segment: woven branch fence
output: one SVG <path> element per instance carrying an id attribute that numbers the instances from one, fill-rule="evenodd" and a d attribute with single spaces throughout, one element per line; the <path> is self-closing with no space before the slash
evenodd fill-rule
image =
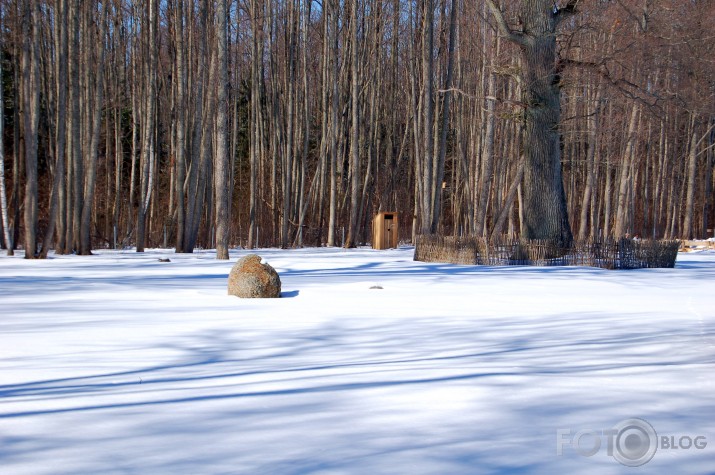
<path id="1" fill-rule="evenodd" d="M 591 240 L 579 242 L 574 241 L 571 246 L 565 248 L 551 241 L 527 240 L 503 237 L 491 240 L 479 237 L 455 237 L 432 235 L 420 235 L 416 241 L 414 261 L 449 263 L 471 265 L 506 266 L 511 265 L 550 266 L 586 266 L 613 269 L 674 268 L 680 242 L 676 240 L 639 240 L 626 238 L 597 241 Z"/>

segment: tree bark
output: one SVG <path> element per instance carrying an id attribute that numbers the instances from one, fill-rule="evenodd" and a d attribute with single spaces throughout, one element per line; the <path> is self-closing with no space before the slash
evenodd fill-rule
<path id="1" fill-rule="evenodd" d="M 38 0 L 31 0 L 25 5 L 23 13 L 23 40 L 22 71 L 24 90 L 23 98 L 24 102 L 25 180 L 24 213 L 23 215 L 25 258 L 31 259 L 36 257 L 37 249 L 38 199 L 38 131 L 40 110 L 39 53 L 39 22 L 32 20 L 40 16 Z"/>
<path id="2" fill-rule="evenodd" d="M 319 166 L 321 170 L 319 196 L 320 203 L 319 210 L 319 225 L 320 235 L 319 239 L 321 244 L 323 239 L 324 213 L 324 205 L 325 201 L 324 197 L 326 177 L 326 171 L 329 175 L 331 168 L 328 164 L 329 148 L 329 123 L 330 112 L 329 109 L 331 60 L 330 21 L 330 13 L 328 9 L 330 7 L 326 4 L 323 14 L 323 38 L 321 64 L 321 133 Z"/>
<path id="3" fill-rule="evenodd" d="M 312 2 L 306 2 L 303 6 L 303 16 L 301 41 L 302 45 L 301 58 L 303 93 L 303 127 L 302 136 L 303 140 L 300 169 L 300 182 L 298 191 L 299 195 L 297 210 L 298 214 L 298 226 L 296 242 L 298 247 L 303 247 L 303 235 L 306 211 L 305 196 L 305 183 L 306 167 L 309 157 L 310 123 L 310 107 L 308 77 L 308 32 L 310 24 L 311 8 Z"/>
<path id="4" fill-rule="evenodd" d="M 247 246 L 249 249 L 255 247 L 256 231 L 257 182 L 257 169 L 259 164 L 260 142 L 260 114 L 261 100 L 259 83 L 261 79 L 260 72 L 263 62 L 263 58 L 259 56 L 259 41 L 262 41 L 262 21 L 259 17 L 259 0 L 251 0 L 251 25 L 253 32 L 251 48 L 251 115 L 251 130 L 249 192 L 249 221 L 248 242 Z"/>
<path id="5" fill-rule="evenodd" d="M 351 5 L 350 29 L 351 41 L 350 39 L 351 62 L 351 125 L 350 148 L 350 188 L 351 192 L 350 197 L 350 211 L 348 233 L 344 247 L 356 247 L 358 238 L 359 186 L 360 160 L 359 137 L 359 86 L 358 37 L 357 33 L 358 27 L 358 17 L 357 13 L 358 5 L 358 0 L 352 0 Z"/>
<path id="6" fill-rule="evenodd" d="M 692 125 L 692 133 L 689 147 L 687 168 L 686 197 L 685 215 L 684 219 L 682 236 L 686 239 L 692 239 L 695 237 L 694 214 L 695 207 L 698 171 L 698 157 L 702 152 L 698 153 L 698 148 L 703 140 L 711 136 L 711 132 L 715 129 L 715 125 L 711 126 L 699 140 L 697 136 L 697 124 L 695 118 L 693 118 Z M 706 215 L 708 195 L 705 196 L 703 206 L 703 214 Z M 706 168 L 704 175 L 707 181 L 709 177 L 709 169 Z"/>
<path id="7" fill-rule="evenodd" d="M 187 110 L 186 91 L 187 87 L 185 41 L 184 0 L 176 0 L 174 25 L 175 31 L 176 55 L 176 99 L 175 122 L 176 132 L 175 145 L 176 171 L 175 175 L 176 181 L 175 187 L 176 207 L 176 242 L 175 246 L 176 252 L 182 252 L 184 247 L 186 216 L 185 202 L 186 160 L 186 138 Z"/>
<path id="8" fill-rule="evenodd" d="M 630 176 L 632 165 L 632 158 L 634 151 L 636 135 L 636 129 L 639 109 L 638 105 L 634 104 L 632 110 L 628 129 L 626 146 L 621 164 L 621 169 L 617 205 L 616 221 L 614 227 L 614 237 L 618 238 L 622 237 L 629 232 L 629 187 L 631 180 Z"/>
<path id="9" fill-rule="evenodd" d="M 139 204 L 137 215 L 136 238 L 136 252 L 144 252 L 146 240 L 146 216 L 149 206 L 153 187 L 154 151 L 154 133 L 156 106 L 156 71 L 157 63 L 156 40 L 156 31 L 158 19 L 157 0 L 148 0 L 147 32 L 148 52 L 146 67 L 145 114 L 142 134 L 141 185 Z"/>
<path id="10" fill-rule="evenodd" d="M 330 0 L 329 4 L 331 7 L 328 11 L 331 16 L 331 20 L 330 37 L 329 41 L 332 48 L 330 56 L 332 71 L 332 93 L 330 113 L 330 162 L 329 169 L 330 179 L 329 216 L 327 246 L 335 246 L 335 240 L 337 221 L 337 156 L 338 152 L 337 137 L 339 127 L 338 120 L 338 90 L 339 74 L 338 51 L 339 2 L 339 0 Z"/>
<path id="11" fill-rule="evenodd" d="M 216 258 L 222 260 L 229 260 L 230 221 L 229 208 L 230 194 L 228 176 L 229 178 L 228 119 L 228 90 L 229 86 L 227 52 L 227 41 L 228 15 L 227 0 L 219 0 L 216 14 L 218 31 L 217 38 L 218 46 L 217 51 L 219 72 L 218 76 L 217 105 L 217 121 L 216 136 L 217 140 L 214 169 L 215 217 L 216 243 Z"/>
<path id="12" fill-rule="evenodd" d="M 54 233 L 56 220 L 61 219 L 62 211 L 59 204 L 63 194 L 62 190 L 65 178 L 65 163 L 67 98 L 67 62 L 68 58 L 67 13 L 67 7 L 66 0 L 57 0 L 55 6 L 56 21 L 54 27 L 54 37 L 55 49 L 58 60 L 55 65 L 57 104 L 57 109 L 55 139 L 56 161 L 48 217 L 48 224 L 39 257 L 45 259 L 50 249 Z M 58 234 L 64 233 L 64 226 L 60 226 Z"/>
<path id="13" fill-rule="evenodd" d="M 421 230 L 424 235 L 431 232 L 433 213 L 434 195 L 438 192 L 437 187 L 442 185 L 433 182 L 434 154 L 433 156 L 434 136 L 433 124 L 434 120 L 434 68 L 433 49 L 434 27 L 434 0 L 424 0 L 422 35 L 422 133 L 423 142 L 422 169 Z"/>
<path id="14" fill-rule="evenodd" d="M 436 166 L 436 172 L 434 202 L 432 214 L 431 233 L 436 233 L 442 212 L 442 202 L 443 198 L 442 183 L 444 179 L 445 164 L 447 144 L 447 138 L 450 120 L 450 115 L 452 94 L 453 76 L 456 36 L 456 24 L 457 12 L 459 5 L 459 1 L 452 0 L 450 10 L 447 68 L 444 87 L 442 122 L 438 147 L 438 154 Z"/>
<path id="15" fill-rule="evenodd" d="M 495 135 L 496 121 L 495 113 L 496 91 L 496 81 L 494 69 L 495 65 L 495 59 L 493 55 L 489 66 L 486 105 L 486 127 L 484 141 L 484 146 L 482 150 L 481 171 L 479 175 L 478 197 L 475 221 L 475 235 L 479 236 L 483 236 L 487 234 L 487 228 L 486 224 L 488 203 L 491 189 L 494 170 Z M 499 39 L 497 39 L 496 52 L 498 53 L 500 48 Z"/>
<path id="16" fill-rule="evenodd" d="M 297 2 L 293 0 L 288 0 L 288 21 L 286 34 L 287 38 L 287 57 L 286 86 L 288 98 L 285 113 L 287 120 L 285 138 L 283 145 L 282 168 L 282 185 L 283 196 L 281 226 L 281 248 L 287 248 L 289 241 L 289 226 L 292 213 L 292 192 L 294 184 L 293 176 L 295 129 L 296 116 L 295 112 L 296 94 L 296 16 Z"/>
<path id="17" fill-rule="evenodd" d="M 592 221 L 589 229 L 588 220 L 592 206 L 592 197 L 594 193 L 596 174 L 596 168 L 595 159 L 599 143 L 598 127 L 600 112 L 602 105 L 602 89 L 600 84 L 596 86 L 597 90 L 594 101 L 593 109 L 590 113 L 587 120 L 588 128 L 588 148 L 586 156 L 586 179 L 581 207 L 578 238 L 581 242 L 586 239 L 587 235 L 594 236 L 594 229 L 596 223 Z"/>
<path id="18" fill-rule="evenodd" d="M 80 230 L 80 255 L 91 255 L 91 238 L 92 216 L 96 184 L 97 162 L 99 150 L 100 130 L 102 115 L 103 87 L 105 48 L 105 33 L 109 8 L 105 3 L 99 26 L 97 37 L 98 44 L 97 65 L 87 65 L 87 73 L 86 86 L 91 92 L 94 83 L 94 92 L 91 129 L 90 136 L 90 144 L 86 158 L 86 172 Z"/>
<path id="19" fill-rule="evenodd" d="M 563 245 L 569 245 L 573 238 L 569 222 L 562 176 L 560 141 L 561 88 L 559 72 L 557 68 L 557 28 L 563 13 L 549 0 L 522 0 L 519 7 L 520 17 L 523 22 L 523 31 L 513 31 L 508 25 L 503 15 L 493 0 L 486 0 L 497 23 L 501 35 L 519 46 L 522 60 L 521 79 L 525 122 L 524 149 L 526 158 L 524 184 L 524 220 L 523 238 L 555 241 Z"/>
<path id="20" fill-rule="evenodd" d="M 0 209 L 2 224 L 4 242 L 8 256 L 14 256 L 14 250 L 12 235 L 11 236 L 8 208 L 5 174 L 5 164 L 4 143 L 2 139 L 4 136 L 4 85 L 2 80 L 3 76 L 2 61 L 0 61 Z M 0 4 L 0 29 L 2 29 L 3 10 L 3 6 Z M 3 48 L 2 36 L 0 33 L 0 52 Z"/>
<path id="21" fill-rule="evenodd" d="M 516 174 L 508 190 L 501 210 L 498 214 L 491 232 L 489 236 L 492 240 L 499 236 L 502 230 L 513 204 L 524 176 L 524 163 L 523 161 L 518 164 Z"/>
<path id="22" fill-rule="evenodd" d="M 199 5 L 198 16 L 196 20 L 199 30 L 195 41 L 199 44 L 190 50 L 197 59 L 198 67 L 192 76 L 193 106 L 193 124 L 190 142 L 190 162 L 186 184 L 186 213 L 184 230 L 183 247 L 179 252 L 191 253 L 195 247 L 200 220 L 200 215 L 205 183 L 204 175 L 206 166 L 204 149 L 205 135 L 210 118 L 206 116 L 205 97 L 205 80 L 206 68 L 213 72 L 213 54 L 207 50 L 207 35 L 199 32 L 208 30 L 208 13 L 207 2 L 202 1 Z M 207 56 L 209 60 L 207 67 Z"/>

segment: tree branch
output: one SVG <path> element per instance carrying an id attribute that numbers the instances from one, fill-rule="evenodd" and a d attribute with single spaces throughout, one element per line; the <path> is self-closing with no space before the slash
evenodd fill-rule
<path id="1" fill-rule="evenodd" d="M 569 65 L 590 70 L 599 75 L 618 91 L 627 97 L 642 104 L 652 112 L 657 115 L 662 115 L 664 112 L 663 108 L 658 104 L 665 99 L 657 95 L 649 92 L 640 86 L 624 78 L 614 77 L 611 73 L 607 65 L 605 60 L 598 63 L 589 61 L 584 61 L 567 58 L 561 58 L 560 61 L 563 65 Z M 653 103 L 646 100 L 647 96 L 653 99 Z"/>
<path id="2" fill-rule="evenodd" d="M 569 0 L 565 6 L 559 9 L 559 13 L 566 14 L 572 14 L 576 12 L 576 7 L 579 2 L 579 0 Z"/>
<path id="3" fill-rule="evenodd" d="M 624 4 L 622 0 L 616 0 L 619 5 L 625 10 L 629 17 L 631 17 L 633 20 L 638 26 L 641 31 L 645 32 L 646 28 L 646 25 L 642 19 L 640 18 L 634 13 Z"/>
<path id="4" fill-rule="evenodd" d="M 559 7 L 555 5 L 554 16 L 555 14 L 557 24 L 559 23 L 568 16 L 570 16 L 576 13 L 576 7 L 580 0 L 569 0 L 564 7 Z"/>
<path id="5" fill-rule="evenodd" d="M 501 36 L 510 41 L 522 46 L 527 46 L 529 42 L 527 37 L 522 32 L 516 32 L 510 28 L 502 12 L 494 2 L 494 0 L 487 0 L 486 2 L 496 22 L 500 36 Z"/>

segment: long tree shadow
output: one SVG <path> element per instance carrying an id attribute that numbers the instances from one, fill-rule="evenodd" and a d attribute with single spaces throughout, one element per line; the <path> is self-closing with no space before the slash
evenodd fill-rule
<path id="1" fill-rule="evenodd" d="M 556 458 L 552 451 L 557 427 L 587 428 L 585 420 L 609 425 L 627 416 L 661 417 L 679 427 L 694 427 L 712 413 L 715 401 L 706 397 L 682 398 L 692 387 L 680 385 L 669 391 L 641 387 L 636 383 L 668 375 L 667 381 L 682 381 L 680 374 L 705 375 L 715 363 L 715 351 L 685 352 L 682 348 L 713 336 L 713 327 L 703 334 L 686 325 L 639 325 L 642 315 L 550 314 L 536 320 L 514 315 L 496 319 L 449 322 L 438 317 L 380 321 L 335 320 L 299 330 L 295 328 L 213 329 L 164 339 L 138 347 L 107 347 L 105 356 L 110 362 L 117 353 L 131 362 L 144 361 L 156 354 L 171 355 L 160 363 L 72 377 L 31 380 L 0 386 L 0 428 L 21 427 L 39 423 L 42 429 L 52 422 L 70 425 L 122 421 L 120 428 L 94 432 L 85 440 L 75 434 L 12 435 L 0 430 L 0 456 L 6 463 L 31 459 L 67 447 L 86 447 L 91 471 L 105 465 L 126 472 L 176 473 L 223 472 L 213 464 L 240 463 L 240 473 L 384 473 L 388 467 L 408 467 L 409 473 L 423 473 L 419 467 L 451 467 L 450 473 L 587 473 L 587 469 L 607 472 L 613 460 L 596 460 L 585 466 L 579 458 Z M 699 461 L 665 459 L 651 463 L 658 470 L 700 466 Z M 105 458 L 128 439 L 136 442 L 131 457 Z M 466 398 L 464 407 L 451 407 L 453 394 Z M 220 441 L 210 450 L 200 448 L 203 441 Z M 156 458 L 157 447 L 168 457 Z"/>
<path id="2" fill-rule="evenodd" d="M 628 352 L 635 347 L 648 347 L 673 338 L 692 336 L 692 330 L 645 328 L 621 333 L 594 323 L 591 334 L 578 328 L 565 331 L 568 326 L 584 319 L 584 315 L 574 316 L 556 315 L 545 317 L 542 322 L 520 322 L 516 319 L 478 324 L 478 333 L 466 323 L 464 327 L 445 327 L 436 320 L 418 320 L 408 324 L 394 322 L 354 328 L 347 324 L 332 323 L 300 334 L 278 332 L 267 337 L 271 341 L 257 342 L 235 333 L 229 334 L 212 331 L 189 337 L 185 343 L 167 342 L 157 346 L 178 356 L 170 363 L 94 375 L 31 381 L 0 386 L 0 397 L 5 403 L 30 398 L 37 402 L 62 399 L 67 401 L 67 407 L 24 411 L 0 411 L 0 419 L 15 418 L 37 415 L 243 398 L 348 391 L 409 385 L 438 385 L 451 382 L 470 381 L 478 385 L 478 380 L 501 377 L 564 375 L 569 376 L 623 370 L 656 370 L 668 367 L 697 367 L 715 364 L 715 353 L 699 358 L 665 354 L 633 357 Z M 137 401 L 74 405 L 73 398 L 89 395 L 99 397 L 119 393 L 139 396 L 172 387 L 187 386 L 194 387 L 198 384 L 228 388 L 222 394 L 148 399 Z M 286 388 L 267 390 L 254 390 L 249 380 L 257 376 Z M 419 376 L 424 367 L 442 369 L 447 375 Z M 554 331 L 571 338 L 563 341 L 553 341 Z M 584 354 L 598 355 L 596 362 L 585 361 Z M 596 322 L 604 316 L 595 314 L 588 318 Z M 711 338 L 715 330 L 698 336 Z M 509 331 L 516 331 L 519 337 L 509 337 Z M 338 382 L 332 381 L 334 375 L 340 375 Z M 358 374 L 360 381 L 349 381 Z M 451 374 L 454 368 L 459 368 L 458 374 Z"/>

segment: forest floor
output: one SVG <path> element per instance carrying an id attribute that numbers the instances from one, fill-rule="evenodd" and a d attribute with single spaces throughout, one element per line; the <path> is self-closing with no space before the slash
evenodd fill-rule
<path id="1" fill-rule="evenodd" d="M 715 251 L 680 254 L 675 269 L 612 271 L 589 268 L 484 267 L 430 264 L 412 261 L 412 247 L 388 251 L 327 249 L 257 250 L 278 271 L 284 284 L 282 299 L 245 300 L 226 295 L 227 276 L 234 261 L 248 251 L 231 251 L 231 262 L 215 260 L 212 250 L 182 256 L 169 250 L 131 251 L 97 251 L 95 256 L 56 256 L 40 261 L 0 257 L 0 473 L 7 474 L 147 473 L 344 474 L 661 473 L 712 474 L 715 454 Z M 627 468 L 616 459 L 637 456 L 629 452 L 634 433 L 658 448 L 652 459 L 639 469 Z M 658 434 L 636 427 L 613 434 L 629 418 L 643 418 Z"/>

